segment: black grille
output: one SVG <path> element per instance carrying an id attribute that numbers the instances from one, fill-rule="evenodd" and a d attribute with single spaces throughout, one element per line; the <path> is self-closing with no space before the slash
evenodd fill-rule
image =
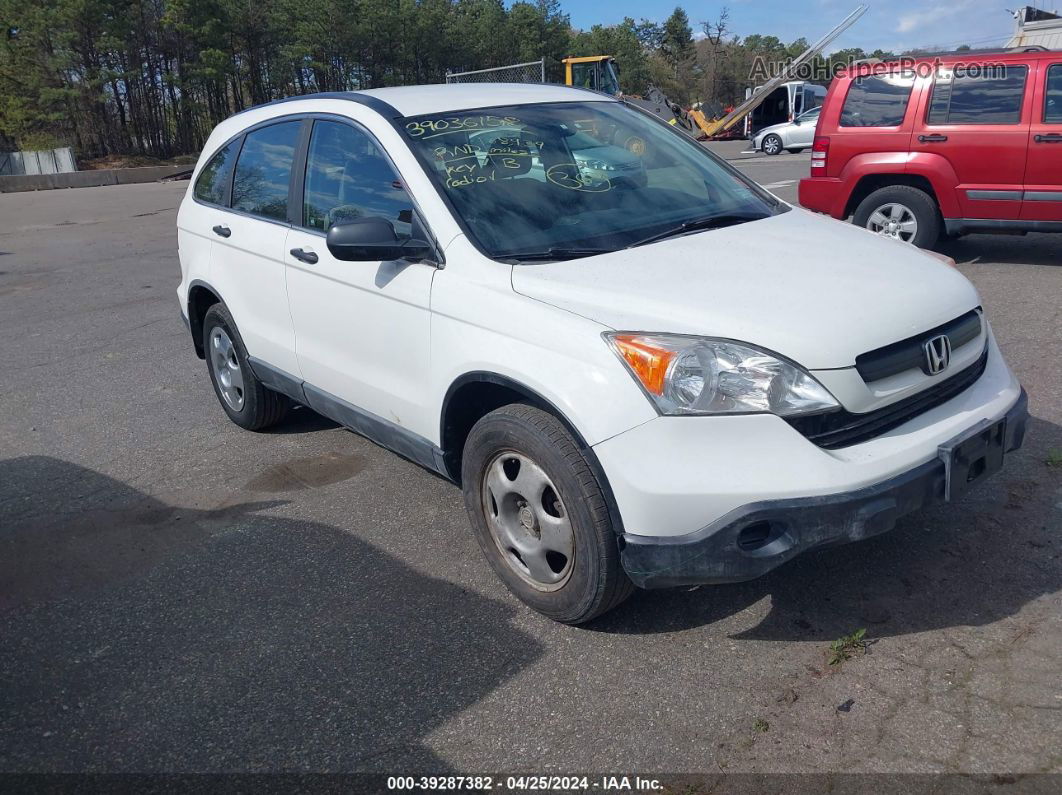
<path id="1" fill-rule="evenodd" d="M 910 397 L 874 411 L 860 414 L 852 413 L 843 410 L 812 416 L 787 418 L 788 423 L 820 448 L 836 449 L 858 444 L 876 437 L 908 421 L 956 396 L 974 383 L 983 373 L 987 364 L 988 350 L 987 346 L 978 361 L 960 372 Z"/>
<path id="2" fill-rule="evenodd" d="M 918 368 L 928 375 L 926 358 L 923 346 L 929 339 L 941 335 L 947 335 L 953 350 L 977 338 L 981 332 L 982 324 L 980 310 L 973 310 L 949 322 L 906 339 L 860 355 L 856 359 L 856 368 L 865 382 L 870 383 L 911 369 Z"/>

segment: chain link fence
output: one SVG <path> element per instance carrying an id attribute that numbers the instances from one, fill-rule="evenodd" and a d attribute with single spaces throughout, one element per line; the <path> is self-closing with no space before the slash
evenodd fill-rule
<path id="1" fill-rule="evenodd" d="M 546 83 L 546 70 L 545 57 L 541 60 L 486 69 L 462 72 L 447 72 L 446 77 L 446 83 L 480 83 L 491 82 L 514 83 Z"/>

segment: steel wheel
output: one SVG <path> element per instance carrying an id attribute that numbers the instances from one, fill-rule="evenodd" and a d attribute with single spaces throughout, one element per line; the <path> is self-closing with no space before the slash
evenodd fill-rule
<path id="1" fill-rule="evenodd" d="M 911 243 L 918 231 L 918 222 L 912 210 L 903 204 L 895 203 L 888 203 L 877 208 L 870 215 L 867 221 L 866 228 L 878 234 Z"/>
<path id="2" fill-rule="evenodd" d="M 211 332 L 209 344 L 210 359 L 216 380 L 224 400 L 235 412 L 242 410 L 244 403 L 244 379 L 232 340 L 223 328 L 215 327 Z"/>
<path id="3" fill-rule="evenodd" d="M 551 479 L 540 466 L 525 455 L 512 451 L 505 451 L 494 456 L 484 471 L 482 493 L 482 510 L 494 541 L 508 566 L 523 580 L 539 591 L 554 591 L 564 586 L 571 575 L 575 554 L 575 536 L 569 516 Z"/>

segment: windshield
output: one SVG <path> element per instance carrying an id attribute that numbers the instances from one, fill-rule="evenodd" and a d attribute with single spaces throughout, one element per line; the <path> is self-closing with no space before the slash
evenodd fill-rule
<path id="1" fill-rule="evenodd" d="M 711 229 L 710 218 L 728 219 L 728 224 L 762 219 L 788 208 L 709 154 L 702 145 L 621 103 L 593 101 L 506 106 L 403 119 L 402 126 L 411 146 L 445 194 L 473 240 L 489 257 L 519 260 L 521 255 L 552 254 L 558 259 L 610 251 L 674 234 L 685 234 L 695 227 Z"/>

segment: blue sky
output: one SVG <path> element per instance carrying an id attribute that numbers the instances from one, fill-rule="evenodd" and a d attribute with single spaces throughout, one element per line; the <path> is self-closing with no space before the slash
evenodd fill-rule
<path id="1" fill-rule="evenodd" d="M 871 10 L 828 49 L 861 47 L 868 51 L 879 48 L 896 51 L 937 45 L 943 48 L 953 48 L 965 43 L 975 47 L 1003 46 L 1013 30 L 1013 21 L 1005 8 L 1014 9 L 1026 4 L 1021 0 L 862 0 Z M 724 0 L 675 2 L 670 0 L 561 0 L 575 27 L 587 28 L 596 23 L 610 24 L 622 21 L 625 16 L 663 20 L 677 4 L 685 8 L 696 33 L 702 20 L 715 18 L 723 5 L 730 7 L 730 30 L 742 36 L 754 33 L 777 36 L 787 42 L 802 36 L 811 41 L 823 35 L 859 4 L 861 0 Z M 1062 0 L 1039 0 L 1040 7 L 1062 7 Z"/>

